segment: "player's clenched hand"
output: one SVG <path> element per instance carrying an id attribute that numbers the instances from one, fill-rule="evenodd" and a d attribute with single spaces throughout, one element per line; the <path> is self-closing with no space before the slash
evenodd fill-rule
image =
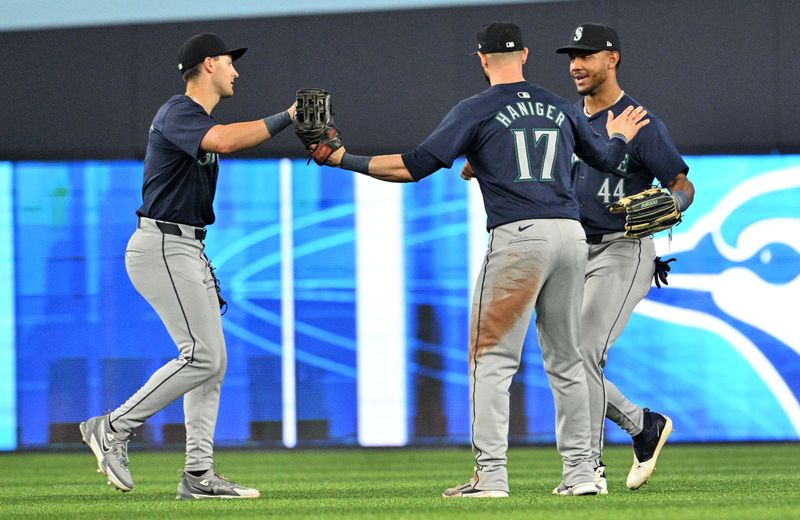
<path id="1" fill-rule="evenodd" d="M 650 120 L 644 118 L 648 112 L 642 107 L 636 107 L 628 106 L 619 116 L 615 117 L 610 109 L 608 112 L 608 117 L 606 127 L 609 137 L 616 133 L 624 136 L 629 143 L 632 140 L 641 128 L 649 124 Z"/>
<path id="2" fill-rule="evenodd" d="M 342 158 L 346 150 L 344 146 L 342 146 L 329 155 L 327 159 L 323 163 L 328 166 L 339 167 L 341 163 Z M 312 155 L 318 144 L 312 144 L 308 146 L 308 150 Z"/>
<path id="3" fill-rule="evenodd" d="M 342 146 L 331 154 L 325 162 L 326 165 L 339 167 L 341 164 L 342 158 L 346 150 L 344 146 Z"/>
<path id="4" fill-rule="evenodd" d="M 460 175 L 462 179 L 468 181 L 475 177 L 475 174 L 469 162 L 466 162 L 463 167 Z"/>
<path id="5" fill-rule="evenodd" d="M 291 119 L 293 120 L 295 119 L 297 103 L 296 100 L 287 110 Z"/>

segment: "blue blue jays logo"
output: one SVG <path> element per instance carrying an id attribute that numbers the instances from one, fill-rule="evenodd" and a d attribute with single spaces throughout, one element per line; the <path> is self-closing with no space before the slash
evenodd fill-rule
<path id="1" fill-rule="evenodd" d="M 643 346 L 628 335 L 650 328 L 660 349 L 649 353 L 660 361 L 655 370 L 663 380 L 657 393 L 662 395 L 665 410 L 683 413 L 683 440 L 800 439 L 800 329 L 796 321 L 800 286 L 800 157 L 788 157 L 715 157 L 689 158 L 690 176 L 697 189 L 694 205 L 684 214 L 684 222 L 675 228 L 671 243 L 666 233 L 656 236 L 657 254 L 677 257 L 667 289 L 651 290 L 647 299 L 640 303 L 620 343 L 629 342 L 631 354 Z"/>

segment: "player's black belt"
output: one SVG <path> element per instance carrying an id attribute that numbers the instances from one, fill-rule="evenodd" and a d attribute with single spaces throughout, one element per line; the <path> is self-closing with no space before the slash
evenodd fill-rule
<path id="1" fill-rule="evenodd" d="M 188 238 L 192 237 L 201 241 L 205 239 L 206 235 L 206 229 L 185 224 L 179 224 L 171 222 L 157 220 L 145 217 L 139 216 L 137 223 L 137 229 L 157 230 L 164 234 L 166 234 Z"/>
<path id="2" fill-rule="evenodd" d="M 624 237 L 624 232 L 620 231 L 616 232 L 601 234 L 592 234 L 586 236 L 586 240 L 587 244 L 594 245 L 600 244 L 604 241 L 609 242 L 620 239 Z"/>
<path id="3" fill-rule="evenodd" d="M 178 236 L 183 236 L 182 229 L 176 224 L 167 222 L 155 221 L 157 226 L 162 233 L 167 234 Z M 206 230 L 201 228 L 194 228 L 194 238 L 198 240 L 204 240 L 206 236 Z"/>

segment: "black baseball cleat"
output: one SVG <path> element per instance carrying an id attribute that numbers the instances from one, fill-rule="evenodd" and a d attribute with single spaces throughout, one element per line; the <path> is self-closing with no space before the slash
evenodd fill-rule
<path id="1" fill-rule="evenodd" d="M 672 422 L 669 417 L 653 412 L 645 407 L 643 421 L 643 428 L 641 433 L 633 437 L 634 461 L 627 478 L 627 487 L 632 490 L 638 489 L 648 481 L 655 469 L 657 460 L 660 452 L 672 431 Z"/>

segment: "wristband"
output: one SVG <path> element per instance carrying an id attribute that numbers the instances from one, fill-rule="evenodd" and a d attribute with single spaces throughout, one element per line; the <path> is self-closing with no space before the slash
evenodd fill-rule
<path id="1" fill-rule="evenodd" d="M 688 197 L 686 193 L 682 191 L 677 191 L 672 195 L 675 200 L 678 211 L 682 213 L 687 209 L 689 205 L 689 201 Z"/>
<path id="2" fill-rule="evenodd" d="M 284 111 L 270 116 L 263 119 L 270 136 L 274 136 L 287 127 L 293 122 L 288 111 Z"/>
<path id="3" fill-rule="evenodd" d="M 369 174 L 369 164 L 372 157 L 370 156 L 366 156 L 352 155 L 346 152 L 342 156 L 340 167 L 344 169 L 364 174 Z"/>
<path id="4" fill-rule="evenodd" d="M 622 140 L 626 143 L 628 143 L 629 142 L 625 135 L 621 133 L 616 132 L 616 133 L 611 134 L 609 140 L 614 138 L 618 138 Z"/>

